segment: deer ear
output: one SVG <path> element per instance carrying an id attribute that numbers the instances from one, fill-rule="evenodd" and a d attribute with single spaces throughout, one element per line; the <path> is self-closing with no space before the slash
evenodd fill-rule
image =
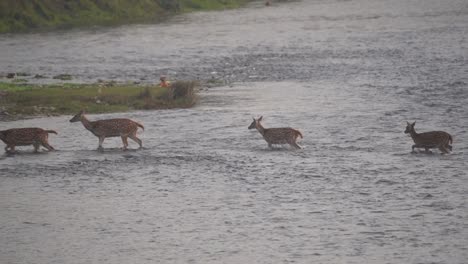
<path id="1" fill-rule="evenodd" d="M 261 121 L 263 117 L 264 116 L 259 116 L 261 117 L 257 120 L 260 121 Z"/>
<path id="2" fill-rule="evenodd" d="M 410 124 L 407 120 L 406 122 L 408 127 Z"/>
<path id="3" fill-rule="evenodd" d="M 416 121 L 412 123 L 413 128 L 414 127 L 416 123 Z"/>

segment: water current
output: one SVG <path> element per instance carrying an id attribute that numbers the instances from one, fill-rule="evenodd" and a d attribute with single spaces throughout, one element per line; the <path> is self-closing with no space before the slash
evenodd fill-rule
<path id="1" fill-rule="evenodd" d="M 0 123 L 0 129 L 34 126 L 57 130 L 59 134 L 50 136 L 50 142 L 58 151 L 33 154 L 32 147 L 21 147 L 18 155 L 0 155 L 0 263 L 341 263 L 467 263 L 468 257 L 468 120 L 468 1 L 401 0 L 385 1 L 374 0 L 329 1 L 309 0 L 264 6 L 259 1 L 243 9 L 183 15 L 157 25 L 138 25 L 47 33 L 0 36 L 0 72 L 24 72 L 47 75 L 71 73 L 76 81 L 91 82 L 101 79 L 123 81 L 155 82 L 162 73 L 173 79 L 215 79 L 224 81 L 226 85 L 201 90 L 197 107 L 180 110 L 143 111 L 87 116 L 92 120 L 114 117 L 127 117 L 143 123 L 146 129 L 138 133 L 144 144 L 142 151 L 131 141 L 131 150 L 122 152 L 120 139 L 106 139 L 104 153 L 96 152 L 98 140 L 79 123 L 68 123 L 71 116 L 49 117 Z M 453 135 L 453 153 L 411 154 L 412 139 L 403 133 L 407 121 L 416 122 L 416 131 L 443 130 Z M 303 133 L 302 150 L 294 150 L 286 146 L 270 149 L 257 131 L 247 129 L 253 118 L 261 116 L 265 127 L 295 127 Z"/>

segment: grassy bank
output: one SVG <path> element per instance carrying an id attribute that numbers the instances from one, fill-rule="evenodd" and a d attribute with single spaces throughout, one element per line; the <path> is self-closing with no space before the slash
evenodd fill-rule
<path id="1" fill-rule="evenodd" d="M 21 32 L 37 30 L 48 30 L 52 29 L 78 27 L 94 25 L 110 25 L 141 22 L 149 22 L 161 20 L 170 15 L 177 13 L 198 10 L 212 10 L 239 7 L 250 0 L 76 0 L 72 1 L 60 0 L 0 0 L 0 33 L 13 32 Z"/>
<path id="2" fill-rule="evenodd" d="M 49 85 L 38 85 L 7 83 L 0 83 L 0 114 L 6 119 L 15 119 L 28 116 L 49 115 L 72 114 L 82 109 L 86 109 L 90 113 L 122 112 L 131 110 L 154 109 L 185 108 L 193 106 L 196 102 L 196 83 L 191 81 L 178 81 L 173 83 L 171 88 L 163 88 L 158 86 L 125 84 L 102 83 L 98 84 L 71 84 Z"/>

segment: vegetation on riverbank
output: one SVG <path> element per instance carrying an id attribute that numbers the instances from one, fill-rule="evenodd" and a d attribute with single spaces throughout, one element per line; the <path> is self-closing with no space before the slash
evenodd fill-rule
<path id="1" fill-rule="evenodd" d="M 2 0 L 0 3 L 0 33 L 13 32 L 21 32 L 37 30 L 77 27 L 95 25 L 111 25 L 129 23 L 159 21 L 172 14 L 197 10 L 215 10 L 239 7 L 250 0 L 77 0 L 73 1 L 57 0 Z"/>
<path id="2" fill-rule="evenodd" d="M 90 113 L 122 112 L 132 110 L 162 109 L 179 108 L 187 108 L 193 106 L 196 102 L 196 90 L 197 83 L 193 81 L 177 81 L 172 84 L 170 88 L 165 88 L 153 85 L 117 84 L 112 83 L 84 84 L 62 84 L 38 85 L 11 83 L 0 83 L 0 115 L 5 119 L 16 119 L 29 116 L 72 114 L 82 109 L 86 109 Z"/>

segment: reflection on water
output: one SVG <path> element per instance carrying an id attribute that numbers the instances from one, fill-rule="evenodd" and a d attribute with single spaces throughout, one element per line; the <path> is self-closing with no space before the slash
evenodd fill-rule
<path id="1" fill-rule="evenodd" d="M 184 20 L 161 25 L 129 26 L 115 29 L 0 37 L 1 71 L 72 72 L 82 78 L 143 78 L 161 70 L 173 70 L 177 77 L 216 75 L 235 82 L 228 86 L 203 90 L 199 105 L 193 109 L 154 111 L 89 116 L 90 120 L 122 116 L 142 122 L 146 131 L 138 133 L 146 149 L 121 153 L 119 138 L 105 140 L 106 153 L 96 152 L 98 140 L 80 124 L 70 124 L 68 116 L 0 123 L 0 129 L 34 125 L 57 130 L 59 135 L 50 135 L 50 142 L 59 151 L 37 155 L 31 154 L 32 148 L 23 147 L 17 156 L 0 156 L 0 243 L 0 258 L 6 263 L 312 263 L 464 263 L 468 256 L 466 171 L 468 96 L 465 54 L 466 40 L 462 33 L 468 24 L 467 7 L 463 1 L 307 1 L 269 7 L 190 15 Z M 417 131 L 445 130 L 454 136 L 454 152 L 449 155 L 410 154 L 412 142 L 403 132 L 407 121 L 415 121 Z M 305 149 L 296 151 L 286 147 L 270 151 L 258 132 L 247 129 L 252 117 L 264 115 L 264 127 L 291 126 L 302 131 L 304 138 L 300 143 Z M 201 39 L 195 28 L 205 28 Z M 162 44 L 163 38 L 172 45 Z"/>

